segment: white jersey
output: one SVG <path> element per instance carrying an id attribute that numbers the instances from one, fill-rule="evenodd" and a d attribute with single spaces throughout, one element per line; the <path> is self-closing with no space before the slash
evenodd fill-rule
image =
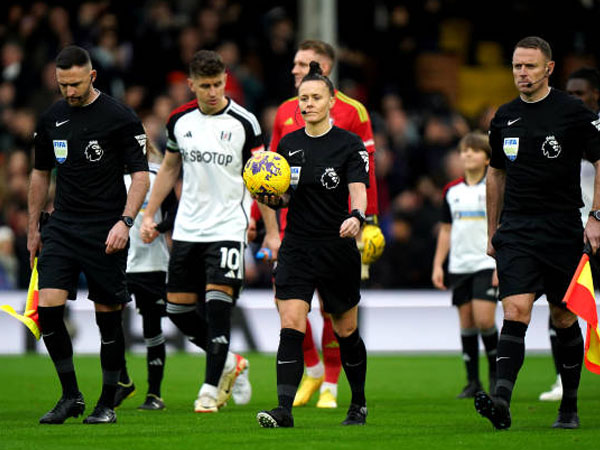
<path id="1" fill-rule="evenodd" d="M 242 173 L 244 164 L 253 152 L 264 148 L 259 124 L 255 116 L 229 98 L 227 106 L 220 112 L 212 115 L 202 114 L 195 100 L 173 111 L 167 123 L 167 151 L 181 153 L 183 168 L 183 186 L 174 228 L 173 239 L 190 242 L 213 242 L 227 240 L 231 241 L 246 242 L 246 234 L 252 200 L 243 182 Z"/>
<path id="2" fill-rule="evenodd" d="M 152 243 L 148 244 L 144 243 L 140 236 L 140 230 L 142 221 L 143 213 L 148 203 L 149 199 L 159 166 L 149 162 L 149 167 L 150 187 L 140 211 L 136 217 L 133 226 L 130 231 L 130 245 L 128 253 L 127 266 L 127 273 L 135 273 L 161 271 L 167 272 L 169 257 L 169 252 L 165 236 L 162 232 Z M 160 207 L 153 218 L 156 223 L 160 223 L 163 219 Z M 125 175 L 125 183 L 128 191 L 131 184 L 131 175 Z"/>
<path id="3" fill-rule="evenodd" d="M 495 260 L 486 254 L 488 241 L 486 211 L 486 186 L 484 177 L 479 183 L 471 186 L 467 185 L 463 177 L 448 184 L 444 191 L 444 201 L 442 222 L 451 223 L 450 254 L 448 271 L 453 274 L 461 274 L 472 273 L 487 269 L 495 269 Z"/>

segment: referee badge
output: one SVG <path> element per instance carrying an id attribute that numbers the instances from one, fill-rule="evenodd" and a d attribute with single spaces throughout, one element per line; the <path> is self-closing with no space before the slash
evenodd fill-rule
<path id="1" fill-rule="evenodd" d="M 301 167 L 299 166 L 291 166 L 290 169 L 291 173 L 290 180 L 290 186 L 295 189 L 297 186 L 299 182 L 301 171 Z"/>
<path id="2" fill-rule="evenodd" d="M 510 161 L 514 161 L 517 157 L 519 149 L 519 137 L 510 137 L 508 138 L 504 138 L 503 145 L 503 150 L 505 154 Z"/>
<path id="3" fill-rule="evenodd" d="M 68 154 L 68 147 L 67 140 L 53 140 L 53 145 L 55 157 L 58 163 L 60 164 L 64 163 L 67 158 Z"/>

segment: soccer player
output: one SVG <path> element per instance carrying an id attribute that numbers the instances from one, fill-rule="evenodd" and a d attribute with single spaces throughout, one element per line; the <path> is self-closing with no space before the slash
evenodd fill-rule
<path id="1" fill-rule="evenodd" d="M 524 340 L 534 302 L 542 293 L 546 294 L 557 336 L 557 355 L 563 387 L 563 394 L 554 428 L 578 428 L 577 395 L 583 359 L 583 341 L 577 317 L 564 307 L 562 300 L 582 254 L 584 241 L 590 243 L 595 254 L 600 244 L 600 202 L 599 183 L 595 187 L 592 216 L 583 230 L 579 209 L 583 205 L 580 184 L 581 159 L 583 155 L 594 164 L 597 174 L 600 163 L 600 138 L 598 116 L 568 94 L 549 87 L 548 80 L 555 67 L 549 43 L 538 37 L 527 37 L 516 43 L 512 60 L 514 82 L 519 94 L 517 98 L 499 108 L 491 123 L 490 136 L 492 155 L 487 178 L 488 254 L 496 258 L 499 281 L 499 296 L 503 304 L 504 320 L 498 344 L 496 391 L 490 396 L 483 391 L 475 395 L 475 409 L 498 429 L 505 429 L 511 426 L 510 404 L 513 388 L 525 356 Z"/>
<path id="2" fill-rule="evenodd" d="M 31 176 L 28 201 L 29 211 L 28 248 L 32 263 L 36 254 L 41 251 L 38 264 L 39 276 L 39 318 L 45 345 L 58 373 L 63 393 L 56 406 L 40 419 L 41 424 L 57 424 L 82 414 L 85 408 L 84 399 L 79 389 L 74 368 L 72 344 L 63 319 L 67 297 L 71 298 L 81 271 L 85 274 L 89 287 L 89 299 L 94 302 L 96 319 L 101 338 L 102 391 L 95 408 L 83 423 L 92 424 L 117 422 L 113 406 L 121 369 L 124 365 L 124 341 L 121 321 L 122 305 L 129 301 L 125 276 L 129 231 L 149 187 L 148 166 L 144 151 L 146 136 L 140 120 L 128 107 L 94 88 L 93 83 L 96 77 L 87 51 L 77 46 L 66 46 L 56 58 L 56 78 L 63 98 L 41 116 L 34 139 L 35 161 Z M 56 167 L 56 194 L 53 213 L 40 234 L 38 227 L 40 213 L 46 202 L 52 171 Z M 131 175 L 131 186 L 127 193 L 123 177 L 126 169 Z"/>
<path id="3" fill-rule="evenodd" d="M 323 362 L 321 362 L 312 334 L 311 323 L 307 320 L 305 339 L 303 345 L 306 374 L 301 384 L 294 402 L 294 406 L 306 405 L 314 393 L 320 389 L 320 396 L 316 406 L 322 408 L 337 408 L 337 384 L 341 368 L 339 344 L 336 340 L 330 317 L 321 309 L 323 320 L 322 344 Z M 330 117 L 335 126 L 353 132 L 361 138 L 368 152 L 369 166 L 369 186 L 367 190 L 367 203 L 366 212 L 368 224 L 377 225 L 377 216 L 378 210 L 374 155 L 375 150 L 371 123 L 367 110 L 362 104 L 335 89 L 334 94 L 335 102 L 330 112 Z M 335 51 L 331 45 L 319 40 L 307 40 L 300 44 L 294 58 L 292 72 L 297 90 L 303 78 L 308 74 L 310 61 L 319 62 L 325 76 L 329 76 L 335 61 Z M 269 150 L 276 151 L 282 137 L 305 126 L 305 121 L 299 105 L 298 97 L 293 97 L 280 105 L 276 114 Z M 280 216 L 281 229 L 285 230 L 287 210 L 283 209 Z M 359 233 L 358 241 L 362 237 Z"/>
<path id="4" fill-rule="evenodd" d="M 140 231 L 143 214 L 138 214 L 135 219 L 130 236 L 130 243 L 127 262 L 127 282 L 128 290 L 135 298 L 137 310 L 141 314 L 144 340 L 146 345 L 146 355 L 148 388 L 145 400 L 138 408 L 144 410 L 160 410 L 166 408 L 160 394 L 166 360 L 165 339 L 162 333 L 162 317 L 166 315 L 166 279 L 169 257 L 169 251 L 164 233 L 172 229 L 178 201 L 172 190 L 154 216 L 154 221 L 158 224 L 156 228 L 161 234 L 152 242 L 147 244 L 142 241 Z M 115 406 L 119 405 L 125 398 L 132 396 L 135 391 L 135 386 L 128 376 L 126 370 L 122 370 Z M 151 142 L 147 141 L 146 145 L 149 162 L 150 186 L 151 190 L 160 165 L 156 163 L 163 157 Z M 128 188 L 131 184 L 131 175 L 125 175 L 125 181 Z M 146 205 L 149 198 L 150 190 L 145 199 Z M 139 212 L 144 212 L 144 204 Z"/>
<path id="5" fill-rule="evenodd" d="M 149 242 L 158 235 L 154 217 L 164 199 L 173 188 L 183 167 L 182 192 L 175 222 L 168 272 L 166 313 L 176 326 L 196 345 L 206 351 L 206 374 L 193 408 L 197 412 L 217 412 L 231 396 L 232 387 L 240 374 L 248 369 L 248 360 L 229 351 L 231 312 L 242 286 L 244 265 L 243 259 L 251 198 L 242 181 L 242 168 L 253 152 L 263 150 L 260 127 L 254 115 L 225 96 L 226 71 L 220 56 L 213 51 L 201 50 L 195 54 L 190 64 L 189 88 L 194 92 L 196 99 L 174 110 L 167 123 L 168 140 L 166 154 L 157 175 L 143 218 L 141 234 L 144 241 Z M 276 252 L 280 242 L 277 227 L 268 224 L 264 246 Z"/>
<path id="6" fill-rule="evenodd" d="M 459 144 L 459 154 L 464 167 L 464 176 L 448 184 L 444 190 L 442 221 L 438 235 L 438 241 L 433 263 L 432 282 L 437 289 L 445 289 L 443 264 L 449 252 L 449 282 L 453 290 L 452 302 L 458 309 L 463 358 L 466 367 L 468 383 L 457 398 L 472 398 L 482 387 L 479 377 L 479 345 L 478 338 L 480 334 L 488 357 L 490 393 L 494 391 L 496 368 L 496 353 L 498 338 L 498 333 L 495 323 L 495 314 L 497 299 L 497 278 L 495 272 L 495 260 L 486 254 L 487 244 L 487 230 L 485 208 L 485 176 L 491 153 L 488 137 L 481 133 L 475 132 L 464 135 Z"/>
<path id="7" fill-rule="evenodd" d="M 569 75 L 566 87 L 567 92 L 583 101 L 586 106 L 595 113 L 598 114 L 600 109 L 599 105 L 600 93 L 600 76 L 596 70 L 591 68 L 583 68 L 577 70 Z M 584 205 L 580 210 L 583 224 L 586 225 L 588 218 L 588 213 L 592 207 L 595 173 L 594 166 L 588 161 L 583 159 L 581 163 L 581 181 L 582 197 Z M 563 390 L 557 358 L 556 330 L 550 317 L 549 322 L 549 331 L 552 354 L 557 376 L 555 382 L 548 391 L 541 393 L 539 399 L 542 401 L 561 401 Z"/>
<path id="8" fill-rule="evenodd" d="M 264 196 L 258 200 L 274 207 L 289 206 L 288 223 L 275 271 L 276 301 L 281 321 L 280 341 L 277 356 L 277 389 L 279 406 L 273 410 L 258 412 L 257 419 L 261 427 L 293 427 L 292 406 L 303 371 L 302 343 L 305 335 L 307 316 L 315 289 L 320 291 L 325 312 L 331 315 L 344 369 L 352 392 L 351 402 L 344 425 L 361 425 L 366 423 L 365 381 L 367 362 L 366 349 L 357 327 L 357 314 L 360 297 L 360 283 L 361 261 L 355 239 L 365 221 L 366 187 L 369 181 L 367 152 L 359 137 L 331 124 L 329 113 L 335 102 L 335 93 L 332 82 L 322 75 L 318 63 L 313 61 L 308 75 L 302 79 L 299 89 L 299 105 L 307 127 L 285 135 L 276 150 L 288 160 L 292 172 L 290 188 L 282 197 Z M 348 213 L 348 198 L 350 194 L 352 213 Z"/>

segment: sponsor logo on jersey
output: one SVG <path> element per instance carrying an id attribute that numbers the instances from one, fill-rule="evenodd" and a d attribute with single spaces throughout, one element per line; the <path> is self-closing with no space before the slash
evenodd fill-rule
<path id="1" fill-rule="evenodd" d="M 91 162 L 96 162 L 100 160 L 104 154 L 104 150 L 102 148 L 99 144 L 97 140 L 90 140 L 84 152 L 87 159 Z"/>
<path id="2" fill-rule="evenodd" d="M 365 164 L 365 170 L 368 174 L 369 170 L 369 158 L 368 153 L 365 149 L 365 151 L 359 151 L 360 156 L 362 157 L 363 161 Z"/>
<path id="3" fill-rule="evenodd" d="M 208 151 L 194 150 L 188 151 L 182 150 L 182 156 L 185 162 L 200 163 L 210 164 L 214 164 L 222 166 L 228 166 L 233 160 L 233 156 L 220 153 L 212 151 Z"/>
<path id="4" fill-rule="evenodd" d="M 295 189 L 297 186 L 299 182 L 301 171 L 301 167 L 299 166 L 291 166 L 290 169 L 291 173 L 290 180 L 290 186 Z"/>
<path id="5" fill-rule="evenodd" d="M 187 131 L 184 135 L 185 138 L 192 138 L 192 133 L 191 131 Z"/>
<path id="6" fill-rule="evenodd" d="M 227 142 L 231 141 L 232 133 L 233 132 L 227 131 L 221 131 L 220 137 L 221 141 L 227 141 Z"/>
<path id="7" fill-rule="evenodd" d="M 552 159 L 557 158 L 561 152 L 562 148 L 556 139 L 554 135 L 550 135 L 546 137 L 541 149 L 543 153 L 547 158 Z"/>
<path id="8" fill-rule="evenodd" d="M 339 185 L 340 181 L 340 177 L 336 172 L 334 168 L 326 168 L 320 179 L 322 184 L 325 188 L 330 190 L 335 188 Z"/>
<path id="9" fill-rule="evenodd" d="M 67 158 L 68 154 L 68 147 L 67 140 L 53 140 L 53 145 L 55 157 L 58 163 L 60 164 L 64 163 Z"/>
<path id="10" fill-rule="evenodd" d="M 505 154 L 510 161 L 514 161 L 517 157 L 519 149 L 519 137 L 510 137 L 504 139 L 503 146 L 503 150 Z"/>

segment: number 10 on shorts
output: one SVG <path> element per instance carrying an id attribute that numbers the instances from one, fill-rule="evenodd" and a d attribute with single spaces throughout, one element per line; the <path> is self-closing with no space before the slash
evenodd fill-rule
<path id="1" fill-rule="evenodd" d="M 220 250 L 221 255 L 220 268 L 228 272 L 225 273 L 225 277 L 230 278 L 242 279 L 242 270 L 240 270 L 241 262 L 242 262 L 239 249 L 234 247 L 221 247 Z"/>

